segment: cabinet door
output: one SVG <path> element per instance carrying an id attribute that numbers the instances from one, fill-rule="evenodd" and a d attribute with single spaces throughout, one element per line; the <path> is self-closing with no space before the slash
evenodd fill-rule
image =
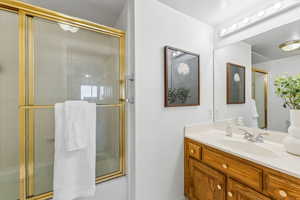
<path id="1" fill-rule="evenodd" d="M 239 183 L 231 179 L 229 179 L 227 189 L 228 189 L 227 196 L 228 197 L 227 200 L 271 200 L 271 199 L 255 191 L 250 188 Z"/>
<path id="2" fill-rule="evenodd" d="M 265 186 L 264 191 L 265 189 L 266 194 L 270 195 L 273 199 L 288 200 L 300 200 L 300 182 L 294 179 L 292 180 L 282 174 L 274 175 L 276 174 L 270 173 L 266 173 L 264 177 L 265 177 Z"/>
<path id="3" fill-rule="evenodd" d="M 225 177 L 224 175 L 201 163 L 200 162 L 193 159 L 190 159 L 190 179 L 191 179 L 190 183 L 189 196 L 190 200 L 225 200 Z"/>

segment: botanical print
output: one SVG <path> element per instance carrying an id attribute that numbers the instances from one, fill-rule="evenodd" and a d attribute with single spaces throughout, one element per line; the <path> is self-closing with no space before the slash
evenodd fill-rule
<path id="1" fill-rule="evenodd" d="M 228 63 L 227 66 L 227 104 L 241 104 L 245 103 L 245 68 L 242 66 L 234 64 Z"/>
<path id="2" fill-rule="evenodd" d="M 165 102 L 165 106 L 169 107 L 176 106 L 186 106 L 199 105 L 199 55 L 188 52 L 170 47 L 165 47 L 165 71 L 166 85 L 165 98 L 166 96 Z"/>

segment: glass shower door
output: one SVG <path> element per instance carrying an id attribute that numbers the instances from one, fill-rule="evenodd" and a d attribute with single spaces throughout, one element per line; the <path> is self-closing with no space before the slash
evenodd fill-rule
<path id="1" fill-rule="evenodd" d="M 121 85 L 120 52 L 120 38 L 97 32 L 51 21 L 36 17 L 28 17 L 27 23 L 28 27 L 27 45 L 28 53 L 26 72 L 27 76 L 26 103 L 28 105 L 26 111 L 26 135 L 28 139 L 27 166 L 28 182 L 27 193 L 29 197 L 34 197 L 50 193 L 52 191 L 53 177 L 54 145 L 55 140 L 54 135 L 54 104 L 68 100 L 82 100 L 97 103 L 96 152 L 96 172 L 97 180 L 100 181 L 115 174 L 120 174 L 123 170 L 123 154 L 122 144 L 124 106 L 123 101 L 121 101 L 122 91 Z"/>
<path id="2" fill-rule="evenodd" d="M 1 26 L 0 35 L 0 192 L 1 196 L 0 199 L 11 200 L 15 200 L 19 198 L 19 139 L 18 110 L 19 97 L 18 88 L 18 75 L 19 71 L 18 66 L 18 14 L 0 10 L 0 28 Z"/>

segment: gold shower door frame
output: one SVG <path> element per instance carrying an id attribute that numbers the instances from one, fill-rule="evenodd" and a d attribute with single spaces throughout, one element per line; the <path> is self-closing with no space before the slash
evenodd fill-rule
<path id="1" fill-rule="evenodd" d="M 37 17 L 56 22 L 68 24 L 77 27 L 104 34 L 119 38 L 119 58 L 120 62 L 119 66 L 120 92 L 119 90 L 120 100 L 118 104 L 98 104 L 99 107 L 119 107 L 120 133 L 119 132 L 120 142 L 119 141 L 120 156 L 119 160 L 120 164 L 120 168 L 118 171 L 96 178 L 96 183 L 102 182 L 125 175 L 125 33 L 119 30 L 101 25 L 88 21 L 69 16 L 56 12 L 14 0 L 0 0 L 0 10 L 4 10 L 17 13 L 19 20 L 19 93 L 19 145 L 19 200 L 42 200 L 52 198 L 52 192 L 47 193 L 32 197 L 34 193 L 34 168 L 35 164 L 34 155 L 34 109 L 53 109 L 55 105 L 34 105 L 34 74 L 33 41 L 34 37 L 32 27 L 32 17 Z M 25 71 L 26 65 L 26 53 L 28 53 L 28 89 L 29 87 L 28 96 L 29 101 L 26 105 L 26 75 Z M 29 115 L 28 122 L 29 138 L 26 137 L 26 111 Z M 26 151 L 26 146 L 28 146 L 28 151 Z M 26 39 L 28 42 L 26 45 Z M 26 155 L 28 158 L 26 161 Z"/>

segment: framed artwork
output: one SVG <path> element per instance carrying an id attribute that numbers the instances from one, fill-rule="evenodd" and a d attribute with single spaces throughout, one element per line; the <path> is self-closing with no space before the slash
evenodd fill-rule
<path id="1" fill-rule="evenodd" d="M 167 46 L 165 48 L 165 107 L 193 106 L 200 105 L 200 60 L 200 55 L 171 47 Z"/>
<path id="2" fill-rule="evenodd" d="M 245 67 L 240 65 L 229 63 L 227 63 L 227 104 L 245 104 Z"/>

